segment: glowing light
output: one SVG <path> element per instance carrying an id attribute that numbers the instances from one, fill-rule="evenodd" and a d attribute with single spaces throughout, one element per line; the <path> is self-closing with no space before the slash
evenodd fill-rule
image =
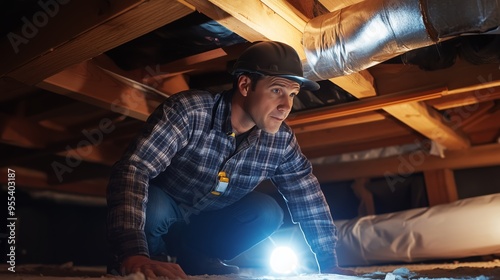
<path id="1" fill-rule="evenodd" d="M 296 269 L 298 264 L 298 260 L 293 250 L 287 247 L 277 247 L 271 255 L 270 262 L 271 267 L 275 272 L 283 274 L 287 274 L 292 272 Z"/>

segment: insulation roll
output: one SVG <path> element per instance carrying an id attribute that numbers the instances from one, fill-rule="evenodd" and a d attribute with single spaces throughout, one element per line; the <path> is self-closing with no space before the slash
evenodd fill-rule
<path id="1" fill-rule="evenodd" d="M 500 254 L 500 193 L 491 195 L 463 199 L 452 203 L 439 205 L 427 208 L 421 208 L 381 215 L 374 215 L 346 221 L 336 221 L 339 233 L 339 240 L 337 250 L 340 265 L 346 266 L 355 265 L 366 265 L 386 263 L 413 262 L 426 260 L 451 259 L 496 254 Z"/>

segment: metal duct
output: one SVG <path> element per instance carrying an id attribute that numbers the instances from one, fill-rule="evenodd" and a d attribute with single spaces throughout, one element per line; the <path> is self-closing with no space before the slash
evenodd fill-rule
<path id="1" fill-rule="evenodd" d="M 496 28 L 500 25 L 500 0 L 367 0 L 334 12 L 317 17 L 309 21 L 305 28 L 303 36 L 303 44 L 307 59 L 304 68 L 306 77 L 315 80 L 325 80 L 331 78 L 350 74 L 367 68 L 411 50 L 431 45 L 443 39 L 466 33 L 481 33 Z"/>

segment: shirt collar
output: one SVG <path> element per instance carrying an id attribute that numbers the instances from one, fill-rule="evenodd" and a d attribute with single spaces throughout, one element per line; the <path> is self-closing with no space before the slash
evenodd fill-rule
<path id="1" fill-rule="evenodd" d="M 233 89 L 229 91 L 224 91 L 219 94 L 218 98 L 214 107 L 215 112 L 214 117 L 215 115 L 215 120 L 213 124 L 213 128 L 218 130 L 230 136 L 233 132 L 231 121 L 231 103 L 234 93 Z M 254 127 L 248 136 L 248 140 L 251 142 L 255 141 L 255 139 L 259 137 L 261 133 L 261 129 Z"/>

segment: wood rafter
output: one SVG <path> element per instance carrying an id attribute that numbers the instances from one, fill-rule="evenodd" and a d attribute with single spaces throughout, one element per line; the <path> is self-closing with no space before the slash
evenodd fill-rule
<path id="1" fill-rule="evenodd" d="M 29 120 L 25 118 L 10 116 L 2 114 L 0 117 L 0 141 L 3 143 L 9 144 L 20 147 L 31 148 L 45 148 L 52 142 L 70 139 L 73 135 L 69 133 L 49 129 Z"/>
<path id="2" fill-rule="evenodd" d="M 33 190 L 40 190 L 47 191 L 47 190 L 60 192 L 102 197 L 106 196 L 106 186 L 109 179 L 87 179 L 82 181 L 63 183 L 55 185 L 49 182 L 49 175 L 44 172 L 29 169 L 16 166 L 8 167 L 16 171 L 16 186 Z M 7 185 L 7 177 L 3 176 L 0 180 L 0 183 Z M 2 169 L 3 174 L 7 174 L 6 168 Z"/>
<path id="3" fill-rule="evenodd" d="M 339 10 L 348 6 L 353 5 L 366 0 L 364 0 L 319 0 L 320 3 L 331 12 L 334 11 Z"/>
<path id="4" fill-rule="evenodd" d="M 311 150 L 315 149 L 320 150 L 324 146 L 347 143 L 352 144 L 362 142 L 372 141 L 411 134 L 409 130 L 405 127 L 397 124 L 390 120 L 382 120 L 373 122 L 335 128 L 336 129 L 327 129 L 305 133 L 297 134 L 296 136 L 303 150 Z"/>
<path id="5" fill-rule="evenodd" d="M 247 40 L 251 42 L 262 40 L 274 40 L 283 42 L 292 46 L 298 53 L 302 60 L 306 57 L 302 45 L 302 35 L 306 22 L 302 16 L 293 17 L 293 24 L 287 21 L 295 11 L 293 7 L 276 0 L 270 1 L 272 5 L 269 6 L 262 2 L 257 0 L 246 1 L 200 0 L 183 0 L 196 8 L 196 9 L 210 17 Z M 362 71 L 358 73 L 330 80 L 345 90 L 358 97 L 376 96 L 373 79 L 367 71 Z"/>
<path id="6" fill-rule="evenodd" d="M 291 124 L 291 121 L 286 121 L 293 129 L 296 134 L 304 133 L 314 131 L 326 129 L 346 126 L 371 122 L 378 121 L 386 119 L 386 116 L 383 114 L 375 112 L 365 112 L 356 114 L 324 120 L 325 121 L 311 122 L 302 125 L 296 124 Z"/>
<path id="7" fill-rule="evenodd" d="M 279 0 L 109 0 L 75 0 L 59 6 L 59 11 L 29 42 L 20 44 L 17 55 L 6 36 L 0 43 L 0 50 L 5 54 L 0 67 L 0 102 L 12 115 L 0 115 L 0 141 L 8 156 L 0 162 L 0 167 L 19 165 L 18 185 L 60 191 L 74 191 L 81 194 L 104 195 L 109 168 L 120 156 L 143 122 L 166 96 L 189 88 L 190 78 L 193 85 L 199 85 L 200 76 L 209 81 L 214 88 L 223 88 L 222 82 L 211 78 L 226 70 L 228 62 L 235 60 L 249 44 L 238 44 L 211 50 L 161 65 L 128 71 L 121 70 L 103 53 L 196 11 L 203 13 L 250 42 L 262 40 L 275 40 L 287 43 L 296 49 L 301 59 L 306 61 L 302 43 L 302 33 L 307 22 L 319 6 L 334 11 L 365 0 L 321 0 L 317 1 Z M 414 65 L 381 64 L 355 74 L 329 79 L 360 100 L 353 102 L 291 115 L 287 122 L 295 132 L 304 155 L 319 162 L 341 157 L 326 158 L 331 155 L 363 154 L 367 150 L 407 144 L 429 143 L 429 139 L 445 148 L 445 158 L 439 158 L 422 151 L 395 157 L 353 162 L 315 164 L 314 171 L 321 182 L 385 176 L 398 180 L 414 172 L 426 172 L 430 184 L 440 185 L 443 181 L 451 186 L 450 173 L 452 169 L 500 165 L 500 147 L 497 143 L 500 136 L 499 124 L 500 72 L 497 65 L 473 65 L 460 60 L 451 68 L 433 71 L 423 71 Z M 96 129 L 96 122 L 110 118 L 117 130 L 106 135 L 98 146 L 88 141 L 81 131 Z M 63 162 L 76 155 L 80 163 L 74 172 L 65 172 L 63 182 L 46 162 L 55 158 Z M 81 102 L 99 106 L 98 110 Z M 59 95 L 71 97 L 79 102 L 64 98 Z"/>
<path id="8" fill-rule="evenodd" d="M 33 24 L 34 29 L 29 32 L 20 27 L 19 29 L 11 32 L 9 38 L 5 37 L 0 42 L 0 53 L 4 54 L 0 68 L 0 77 L 21 67 L 26 64 L 33 65 L 29 62 L 36 58 L 47 54 L 54 51 L 58 52 L 55 48 L 66 43 L 73 38 L 102 24 L 111 19 L 136 7 L 146 1 L 142 0 L 110 0 L 105 4 L 99 0 L 73 0 L 63 4 L 54 1 L 54 6 L 44 9 L 40 6 L 40 11 L 44 12 L 49 16 L 43 25 L 39 27 Z M 61 26 L 70 27 L 72 28 L 61 28 Z M 51 11 L 49 15 L 46 11 Z M 97 43 L 94 47 L 98 47 Z"/>
<path id="9" fill-rule="evenodd" d="M 422 103 L 412 102 L 407 104 L 389 106 L 382 108 L 388 113 L 413 129 L 447 149 L 456 150 L 470 147 L 470 141 L 464 132 L 462 132 L 459 126 L 454 126 L 448 122 L 434 109 Z"/>
<path id="10" fill-rule="evenodd" d="M 158 105 L 161 100 L 159 97 L 149 96 L 142 92 L 117 81 L 101 69 L 88 61 L 70 67 L 46 79 L 38 85 L 44 89 L 82 101 L 114 112 L 119 113 L 141 120 L 145 121 L 150 114 Z"/>
<path id="11" fill-rule="evenodd" d="M 349 153 L 356 153 L 361 151 L 361 153 L 374 149 L 374 150 L 393 146 L 398 146 L 415 143 L 416 142 L 421 142 L 425 140 L 420 135 L 412 134 L 406 134 L 398 136 L 393 135 L 389 138 L 373 139 L 365 139 L 358 142 L 352 143 L 347 142 L 345 143 L 336 143 L 329 145 L 318 147 L 314 147 L 307 149 L 302 149 L 303 153 L 309 158 L 314 159 L 327 157 L 333 155 L 339 155 Z"/>
<path id="12" fill-rule="evenodd" d="M 288 122 L 291 126 L 308 123 L 316 121 L 324 121 L 333 118 L 340 117 L 382 109 L 385 107 L 408 103 L 411 102 L 440 98 L 447 89 L 439 88 L 423 92 L 405 92 L 370 98 L 365 98 L 361 100 L 318 109 L 314 110 L 310 110 L 302 114 L 292 115 L 289 118 Z"/>
<path id="13" fill-rule="evenodd" d="M 146 1 L 108 20 L 105 24 L 101 24 L 87 31 L 87 29 L 77 29 L 82 25 L 77 25 L 77 28 L 71 30 L 74 38 L 60 45 L 52 45 L 53 50 L 26 63 L 7 74 L 10 77 L 29 85 L 34 85 L 59 72 L 69 66 L 91 58 L 122 44 L 165 25 L 192 12 L 188 7 L 173 0 L 153 0 Z M 44 36 L 40 36 L 40 40 L 45 40 Z"/>
<path id="14" fill-rule="evenodd" d="M 321 182 L 348 180 L 353 178 L 374 177 L 385 177 L 389 180 L 404 180 L 410 174 L 427 170 L 434 170 L 446 168 L 451 169 L 472 168 L 476 167 L 500 165 L 500 144 L 490 144 L 461 150 L 449 151 L 445 151 L 445 158 L 435 156 L 423 151 L 416 151 L 405 155 L 361 161 L 336 163 L 320 165 L 314 165 L 314 172 Z"/>
<path id="15" fill-rule="evenodd" d="M 429 206 L 448 203 L 458 200 L 458 195 L 454 175 L 452 170 L 448 169 L 440 169 L 436 170 L 428 170 L 424 172 L 425 183 L 426 187 L 427 197 L 428 195 Z"/>
<path id="16" fill-rule="evenodd" d="M 450 95 L 445 96 L 439 99 L 437 99 L 426 101 L 427 104 L 433 107 L 438 110 L 442 110 L 459 107 L 473 108 L 478 105 L 475 105 L 478 103 L 500 99 L 500 87 L 489 87 L 488 85 L 484 85 L 487 87 L 480 90 L 478 89 L 472 91 L 468 91 L 461 93 Z"/>

